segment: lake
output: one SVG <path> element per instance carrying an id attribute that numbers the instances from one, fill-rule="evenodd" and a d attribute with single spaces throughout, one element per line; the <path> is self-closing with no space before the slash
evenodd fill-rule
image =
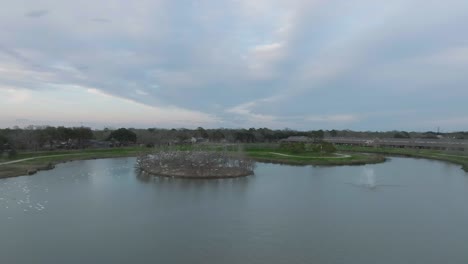
<path id="1" fill-rule="evenodd" d="M 308 166 L 302 167 L 258 163 L 254 175 L 244 178 L 216 180 L 192 180 L 150 177 L 137 174 L 134 168 L 135 158 L 120 158 L 70 162 L 58 165 L 55 170 L 39 172 L 35 175 L 0 180 L 0 263 L 236 263 L 298 263 L 415 264 L 468 263 L 468 175 L 456 165 L 422 159 L 392 158 L 386 163 L 363 166 L 319 167 Z"/>

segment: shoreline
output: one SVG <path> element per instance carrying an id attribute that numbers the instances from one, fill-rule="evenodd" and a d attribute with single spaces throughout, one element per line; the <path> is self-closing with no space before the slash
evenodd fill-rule
<path id="1" fill-rule="evenodd" d="M 82 158 L 63 160 L 54 162 L 50 162 L 46 164 L 38 165 L 29 165 L 26 170 L 22 169 L 19 169 L 22 171 L 17 173 L 16 170 L 10 174 L 4 174 L 2 170 L 2 165 L 0 165 L 0 179 L 4 179 L 25 176 L 31 176 L 41 171 L 45 171 L 55 169 L 56 166 L 60 164 L 76 161 L 85 160 L 109 159 L 119 158 L 123 158 L 136 157 L 135 155 L 132 155 L 128 156 L 116 156 L 108 157 L 102 156 L 104 157 L 96 157 Z"/>
<path id="2" fill-rule="evenodd" d="M 258 162 L 298 166 L 357 166 L 361 165 L 382 163 L 388 160 L 388 156 L 419 158 L 442 161 L 461 166 L 461 169 L 468 173 L 468 156 L 458 155 L 453 155 L 442 153 L 430 153 L 418 152 L 407 150 L 403 152 L 400 150 L 349 148 L 340 148 L 341 155 L 349 155 L 350 157 L 339 159 L 327 159 L 327 157 L 304 157 L 298 158 L 288 154 L 283 155 L 265 156 L 265 152 L 260 152 L 246 151 L 246 155 L 250 158 Z M 49 153 L 49 155 L 39 156 L 34 156 L 35 153 L 26 153 L 26 158 L 20 156 L 20 158 L 15 160 L 2 160 L 0 163 L 0 179 L 32 175 L 40 171 L 49 170 L 53 169 L 57 164 L 80 160 L 86 160 L 129 157 L 136 157 L 142 154 L 151 153 L 155 149 L 139 148 L 117 148 L 115 149 L 101 149 L 93 151 L 71 151 L 59 154 Z M 204 177 L 208 179 L 223 178 L 236 178 L 249 176 L 250 175 L 214 177 Z M 179 178 L 198 179 L 202 179 L 203 177 L 179 176 L 173 176 Z M 156 177 L 174 177 L 171 175 L 156 175 Z M 147 174 L 155 175 L 147 172 Z M 39 153 L 44 155 L 44 152 Z"/>
<path id="3" fill-rule="evenodd" d="M 383 156 L 382 157 L 374 160 L 370 160 L 364 161 L 360 160 L 340 161 L 332 161 L 320 162 L 318 159 L 313 162 L 309 161 L 303 162 L 305 161 L 283 160 L 279 159 L 265 158 L 257 157 L 252 159 L 258 162 L 275 164 L 295 166 L 360 166 L 370 164 L 376 164 L 385 162 L 389 159 Z"/>
<path id="4" fill-rule="evenodd" d="M 91 155 L 84 153 L 80 153 L 57 155 L 49 155 L 32 157 L 27 159 L 19 159 L 0 163 L 0 179 L 24 176 L 30 176 L 35 174 L 40 171 L 50 170 L 54 169 L 56 165 L 73 161 L 82 160 L 104 159 L 111 158 L 138 157 L 142 152 L 137 153 L 133 153 L 114 155 L 107 153 L 95 154 Z M 345 160 L 341 159 L 328 160 L 324 157 L 313 158 L 306 160 L 295 160 L 287 159 L 291 156 L 277 156 L 277 158 L 270 158 L 254 157 L 247 153 L 248 157 L 258 162 L 278 164 L 298 166 L 305 166 L 309 165 L 316 166 L 355 166 L 381 163 L 386 161 L 385 157 L 375 155 L 371 157 L 379 157 L 373 160 L 369 159 L 365 160 Z M 254 174 L 253 172 L 245 175 L 225 176 L 216 177 L 218 176 L 196 177 L 190 176 L 157 174 L 149 172 L 144 172 L 144 173 L 158 177 L 173 177 L 189 179 L 211 179 L 234 178 L 246 177 Z"/>
<path id="5" fill-rule="evenodd" d="M 243 178 L 246 177 L 255 175 L 253 171 L 235 175 L 219 176 L 191 176 L 187 174 L 187 175 L 168 174 L 162 173 L 154 173 L 147 171 L 143 170 L 142 169 L 140 173 L 145 174 L 152 177 L 171 178 L 185 179 L 204 180 L 225 179 Z"/>
<path id="6" fill-rule="evenodd" d="M 279 164 L 292 165 L 302 165 L 325 166 L 339 166 L 356 165 L 375 164 L 385 162 L 386 158 L 382 155 L 374 154 L 369 155 L 361 153 L 355 153 L 341 152 L 325 155 L 310 155 L 310 153 L 305 153 L 301 155 L 268 151 L 248 151 L 247 149 L 246 153 L 248 157 L 256 161 Z"/>
<path id="7" fill-rule="evenodd" d="M 86 160 L 129 157 L 136 157 L 142 154 L 150 152 L 150 149 L 144 148 L 115 148 L 113 149 L 102 149 L 79 151 L 48 152 L 42 152 L 36 153 L 32 152 L 20 154 L 18 159 L 12 160 L 2 160 L 0 163 L 0 179 L 24 176 L 30 176 L 40 171 L 49 170 L 53 169 L 58 164 L 80 160 Z M 35 156 L 38 154 L 44 154 L 47 153 L 47 155 L 39 156 Z"/>
<path id="8" fill-rule="evenodd" d="M 468 155 L 462 155 L 448 154 L 438 151 L 425 151 L 408 149 L 376 148 L 375 149 L 363 147 L 338 147 L 338 150 L 353 153 L 360 153 L 379 154 L 387 156 L 403 157 L 416 158 L 420 158 L 432 160 L 442 161 L 457 165 L 460 165 L 462 170 L 468 173 Z"/>

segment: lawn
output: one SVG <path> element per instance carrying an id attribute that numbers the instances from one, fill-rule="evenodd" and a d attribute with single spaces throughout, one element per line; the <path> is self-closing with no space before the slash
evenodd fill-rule
<path id="1" fill-rule="evenodd" d="M 339 151 L 354 153 L 375 153 L 385 155 L 391 155 L 411 157 L 432 159 L 450 162 L 461 165 L 464 170 L 468 172 L 468 152 L 452 152 L 437 150 L 432 150 L 404 148 L 394 148 L 372 147 L 346 146 L 336 146 Z"/>

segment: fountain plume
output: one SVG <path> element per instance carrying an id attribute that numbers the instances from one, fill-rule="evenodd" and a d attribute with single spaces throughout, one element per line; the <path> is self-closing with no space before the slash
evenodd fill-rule
<path id="1" fill-rule="evenodd" d="M 371 188 L 371 189 L 376 187 L 377 185 L 376 186 L 375 172 L 373 168 L 364 168 L 364 180 L 363 185 L 366 187 Z"/>

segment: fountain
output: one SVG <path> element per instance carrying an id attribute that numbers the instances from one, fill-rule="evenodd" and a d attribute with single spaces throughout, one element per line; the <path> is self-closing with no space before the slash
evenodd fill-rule
<path id="1" fill-rule="evenodd" d="M 364 171 L 364 176 L 362 185 L 370 189 L 373 189 L 377 187 L 375 176 L 375 173 L 373 168 L 366 168 L 365 166 Z"/>
<path id="2" fill-rule="evenodd" d="M 346 183 L 357 187 L 364 188 L 371 190 L 374 190 L 378 188 L 376 187 L 399 187 L 402 185 L 394 184 L 377 184 L 374 168 L 364 167 L 363 175 L 362 173 L 358 183 Z"/>

